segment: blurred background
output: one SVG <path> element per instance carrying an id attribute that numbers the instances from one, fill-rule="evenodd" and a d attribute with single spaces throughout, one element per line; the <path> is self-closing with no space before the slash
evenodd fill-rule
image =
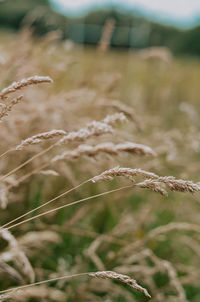
<path id="1" fill-rule="evenodd" d="M 111 43 L 112 47 L 138 49 L 153 46 L 167 46 L 174 54 L 181 55 L 200 55 L 200 2 L 197 0 L 192 0 L 188 2 L 179 0 L 163 2 L 157 0 L 151 1 L 145 0 L 107 1 L 101 0 L 97 1 L 93 0 L 77 0 L 73 1 L 63 0 L 18 0 L 14 1 L 10 0 L 0 2 L 0 27 L 9 30 L 19 30 L 24 24 L 29 25 L 33 28 L 35 34 L 42 35 L 52 30 L 61 30 L 61 39 L 68 39 L 78 43 L 96 45 L 100 39 L 103 27 L 107 19 L 111 19 L 115 22 Z"/>

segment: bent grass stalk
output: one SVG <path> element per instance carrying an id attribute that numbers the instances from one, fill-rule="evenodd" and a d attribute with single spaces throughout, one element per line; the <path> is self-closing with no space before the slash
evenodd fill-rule
<path id="1" fill-rule="evenodd" d="M 1 290 L 0 294 L 7 294 L 6 293 L 9 295 L 7 297 L 18 290 L 20 290 L 37 285 L 39 285 L 51 282 L 65 279 L 70 278 L 84 276 L 92 277 L 100 279 L 103 279 L 116 280 L 120 282 L 128 285 L 132 288 L 139 292 L 143 293 L 146 297 L 151 298 L 151 297 L 147 290 L 138 284 L 137 281 L 126 275 L 120 274 L 113 271 L 98 271 L 96 272 L 90 272 L 75 274 L 70 276 L 68 275 L 63 276 L 54 278 L 29 284 L 2 291 Z M 4 297 L 6 296 L 2 297 L 3 295 L 0 296 L 0 298 L 6 298 Z"/>
<path id="2" fill-rule="evenodd" d="M 127 185 L 129 186 L 120 187 L 120 188 L 108 191 L 95 195 L 78 200 L 62 206 L 52 209 L 43 213 L 41 213 L 33 217 L 31 217 L 25 220 L 10 226 L 5 228 L 8 230 L 23 224 L 27 222 L 31 221 L 35 219 L 51 213 L 67 207 L 84 202 L 85 201 L 106 195 L 112 193 L 127 189 L 133 187 L 133 185 Z M 67 191 L 56 197 L 54 200 L 59 198 L 60 197 L 65 195 L 69 191 Z M 1 228 L 3 228 L 7 225 L 5 225 Z M 34 210 L 31 211 L 35 211 L 35 208 Z M 11 223 L 10 221 L 9 225 Z M 18 217 L 17 220 L 19 219 Z M 53 201 L 52 199 L 51 201 Z"/>

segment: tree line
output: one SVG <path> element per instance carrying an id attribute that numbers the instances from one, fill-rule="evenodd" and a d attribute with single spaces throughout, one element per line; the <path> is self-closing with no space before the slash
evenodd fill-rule
<path id="1" fill-rule="evenodd" d="M 107 19 L 111 18 L 116 22 L 111 41 L 112 47 L 121 47 L 125 48 L 130 47 L 137 49 L 154 46 L 164 46 L 169 47 L 174 54 L 181 55 L 195 55 L 200 56 L 200 25 L 190 29 L 184 30 L 152 21 L 129 12 L 123 12 L 116 9 L 112 9 L 91 11 L 79 18 L 71 18 L 55 12 L 50 4 L 49 0 L 6 0 L 0 3 L 0 28 L 9 28 L 13 30 L 19 30 L 24 24 L 31 26 L 35 34 L 41 35 L 53 30 L 60 29 L 63 39 L 71 39 L 78 43 L 93 44 L 98 44 L 103 27 Z"/>

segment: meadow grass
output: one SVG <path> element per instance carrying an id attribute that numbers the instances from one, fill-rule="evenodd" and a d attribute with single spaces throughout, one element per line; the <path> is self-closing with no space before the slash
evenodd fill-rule
<path id="1" fill-rule="evenodd" d="M 0 256 L 0 293 L 2 301 L 104 301 L 108 302 L 147 301 L 151 296 L 152 301 L 186 301 L 197 302 L 200 297 L 200 286 L 199 257 L 200 253 L 199 196 L 200 183 L 199 172 L 200 146 L 199 123 L 199 91 L 200 63 L 197 59 L 185 58 L 173 58 L 167 63 L 160 58 L 143 59 L 134 52 L 107 50 L 99 53 L 98 49 L 70 44 L 66 41 L 60 42 L 54 33 L 39 39 L 32 36 L 29 30 L 25 29 L 19 34 L 0 34 L 0 111 L 1 125 L 0 166 L 1 245 Z"/>

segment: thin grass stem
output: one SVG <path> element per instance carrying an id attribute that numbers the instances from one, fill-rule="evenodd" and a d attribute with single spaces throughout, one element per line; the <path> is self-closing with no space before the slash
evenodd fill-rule
<path id="1" fill-rule="evenodd" d="M 18 290 L 20 290 L 34 286 L 39 285 L 45 284 L 47 283 L 61 280 L 66 279 L 78 277 L 85 276 L 92 273 L 88 272 L 85 272 L 87 273 L 82 273 L 70 275 L 67 275 L 55 278 L 50 279 L 37 282 L 21 286 L 13 288 L 8 289 L 6 290 L 0 291 L 0 294 L 6 294 L 4 293 L 14 292 Z"/>
<path id="2" fill-rule="evenodd" d="M 51 213 L 62 209 L 64 208 L 78 204 L 88 200 L 97 198 L 98 197 L 106 195 L 112 193 L 127 189 L 133 187 L 133 185 L 129 185 L 120 188 L 108 191 L 95 195 L 78 200 L 64 205 L 50 210 L 43 213 L 41 213 L 33 217 L 31 217 L 25 220 L 10 226 L 11 227 L 9 227 L 5 229 L 9 230 L 13 228 L 35 219 Z M 54 199 L 54 200 L 59 198 L 59 197 L 63 196 L 68 193 L 68 191 L 63 193 Z M 3 228 L 5 226 L 4 224 Z M 51 201 L 53 201 L 52 199 Z"/>
<path id="3" fill-rule="evenodd" d="M 34 212 L 35 211 L 40 209 L 58 199 L 66 195 L 76 189 L 80 187 L 90 181 L 92 179 L 89 179 L 85 181 L 75 187 L 72 188 L 66 191 L 54 198 L 39 206 L 33 209 L 18 217 L 7 223 L 2 226 L 2 228 L 4 228 L 11 224 L 28 215 Z"/>

